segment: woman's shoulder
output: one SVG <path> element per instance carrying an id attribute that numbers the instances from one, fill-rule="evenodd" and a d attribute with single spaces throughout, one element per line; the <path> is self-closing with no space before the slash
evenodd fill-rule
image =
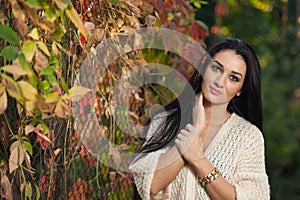
<path id="1" fill-rule="evenodd" d="M 150 116 L 150 124 L 149 122 L 148 127 L 145 127 L 147 131 L 146 132 L 146 140 L 147 140 L 154 135 L 155 132 L 159 130 L 158 129 L 163 127 L 162 125 L 165 123 L 168 115 L 168 112 L 159 112 L 152 116 Z"/>
<path id="2" fill-rule="evenodd" d="M 243 117 L 235 113 L 232 113 L 232 116 L 231 116 L 233 124 L 238 127 L 245 128 L 255 129 L 260 132 L 261 131 L 257 128 L 259 127 L 257 127 L 249 121 Z"/>
<path id="3" fill-rule="evenodd" d="M 235 132 L 239 135 L 245 137 L 249 139 L 256 140 L 263 140 L 263 136 L 262 133 L 258 127 L 257 127 L 249 121 L 247 120 L 243 117 L 235 113 L 233 113 L 232 116 L 231 130 Z"/>

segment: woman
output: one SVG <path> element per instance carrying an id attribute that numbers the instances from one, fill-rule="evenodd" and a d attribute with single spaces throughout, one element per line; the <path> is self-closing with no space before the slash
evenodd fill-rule
<path id="1" fill-rule="evenodd" d="M 203 199 L 270 199 L 268 178 L 265 170 L 264 143 L 262 132 L 261 72 L 258 60 L 252 48 L 246 43 L 238 39 L 229 38 L 216 44 L 207 51 L 213 60 L 198 72 L 196 69 L 190 80 L 190 85 L 193 90 L 185 89 L 179 97 L 165 107 L 165 111 L 158 114 L 153 117 L 150 124 L 145 142 L 139 151 L 142 155 L 136 158 L 130 167 L 134 175 L 135 183 L 142 199 L 180 199 L 184 200 Z M 192 98 L 195 93 L 197 98 Z"/>

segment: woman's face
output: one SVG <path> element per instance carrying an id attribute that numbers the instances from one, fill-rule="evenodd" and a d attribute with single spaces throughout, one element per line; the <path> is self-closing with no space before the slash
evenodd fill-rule
<path id="1" fill-rule="evenodd" d="M 204 80 L 201 86 L 204 99 L 212 104 L 224 104 L 228 105 L 231 99 L 236 95 L 240 96 L 241 91 L 244 81 L 246 73 L 246 68 L 247 70 L 246 64 L 241 56 L 236 54 L 233 50 L 224 50 L 219 52 L 212 57 L 212 64 L 207 69 L 204 75 Z"/>

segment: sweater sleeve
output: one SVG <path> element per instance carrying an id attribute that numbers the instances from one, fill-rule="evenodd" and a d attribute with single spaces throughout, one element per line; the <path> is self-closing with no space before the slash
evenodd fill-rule
<path id="1" fill-rule="evenodd" d="M 238 157 L 236 170 L 233 175 L 232 182 L 235 187 L 236 195 L 236 199 L 239 200 L 255 199 L 264 200 L 270 200 L 270 192 L 268 180 L 268 177 L 265 170 L 265 161 L 264 140 L 262 134 L 259 129 L 252 125 L 249 129 L 244 132 L 242 137 L 244 146 L 241 147 L 242 151 Z"/>
<path id="2" fill-rule="evenodd" d="M 155 170 L 156 170 L 158 162 L 158 160 L 161 154 L 166 153 L 169 149 L 169 147 L 166 147 L 159 150 L 149 153 L 146 154 L 140 157 L 139 157 L 130 164 L 129 170 L 133 173 L 135 184 L 140 195 L 143 200 L 147 200 L 152 199 L 151 195 L 150 194 L 150 189 Z M 148 139 L 159 129 L 164 121 L 165 118 L 155 118 L 150 124 L 150 126 L 148 130 L 145 143 L 147 143 Z M 163 195 L 164 191 L 161 191 L 157 196 Z"/>

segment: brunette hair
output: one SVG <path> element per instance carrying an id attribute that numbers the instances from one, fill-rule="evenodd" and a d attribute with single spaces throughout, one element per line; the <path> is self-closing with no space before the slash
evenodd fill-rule
<path id="1" fill-rule="evenodd" d="M 228 105 L 227 110 L 232 113 L 236 113 L 252 123 L 262 131 L 262 122 L 263 116 L 262 111 L 261 88 L 261 68 L 257 57 L 251 46 L 242 40 L 233 38 L 228 38 L 215 44 L 207 51 L 210 57 L 211 57 L 220 52 L 226 50 L 231 50 L 242 57 L 246 64 L 247 68 L 244 83 L 242 88 L 241 95 L 233 98 Z M 177 135 L 178 131 L 182 129 L 188 123 L 192 123 L 192 111 L 194 103 L 194 99 L 193 97 L 201 92 L 201 84 L 203 80 L 202 74 L 203 75 L 209 63 L 208 59 L 204 58 L 199 66 L 199 68 L 194 71 L 189 81 L 189 83 L 178 97 L 164 107 L 164 112 L 168 113 L 165 122 L 147 141 L 138 151 L 140 153 L 149 153 L 160 149 L 174 140 Z M 149 118 L 147 125 L 148 125 L 152 122 Z M 145 133 L 147 133 L 148 129 L 145 129 Z"/>

